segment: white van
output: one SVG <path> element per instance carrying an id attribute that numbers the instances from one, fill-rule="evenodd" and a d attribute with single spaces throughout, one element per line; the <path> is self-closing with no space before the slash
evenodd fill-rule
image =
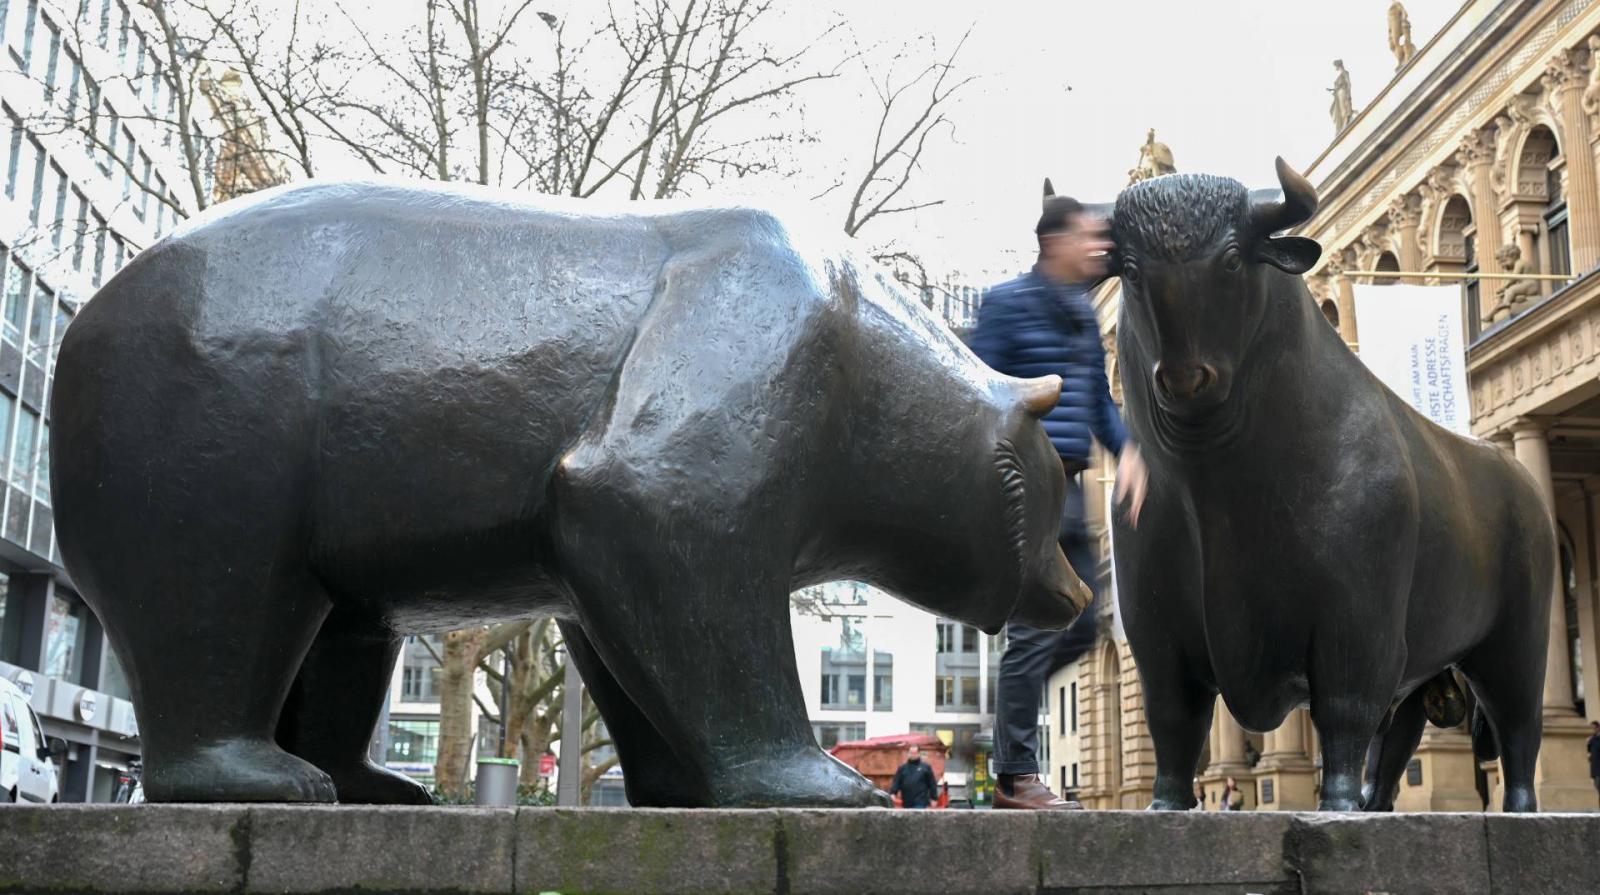
<path id="1" fill-rule="evenodd" d="M 22 801 L 52 803 L 59 801 L 58 771 L 54 758 L 66 753 L 66 742 L 53 737 L 47 742 L 40 723 L 27 698 L 11 681 L 0 677 L 0 803 Z"/>

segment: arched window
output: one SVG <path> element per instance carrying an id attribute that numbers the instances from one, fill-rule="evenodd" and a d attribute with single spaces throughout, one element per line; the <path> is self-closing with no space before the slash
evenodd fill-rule
<path id="1" fill-rule="evenodd" d="M 1324 299 L 1319 306 L 1322 313 L 1329 324 L 1335 331 L 1339 330 L 1340 321 L 1336 302 L 1331 299 Z"/>
<path id="2" fill-rule="evenodd" d="M 1393 252 L 1385 251 L 1379 256 L 1374 269 L 1380 271 L 1400 271 L 1399 263 Z M 1401 278 L 1395 277 L 1374 276 L 1373 285 L 1391 285 L 1399 282 Z"/>
<path id="3" fill-rule="evenodd" d="M 1438 228 L 1435 256 L 1441 261 L 1461 264 L 1464 271 L 1475 274 L 1478 270 L 1474 241 L 1465 231 L 1472 222 L 1470 206 L 1463 196 L 1457 194 L 1451 196 L 1441 211 Z M 1480 287 L 1476 278 L 1467 278 L 1462 281 L 1463 297 L 1471 337 L 1476 338 L 1481 328 Z"/>
<path id="4" fill-rule="evenodd" d="M 1531 194 L 1544 196 L 1543 227 L 1539 237 L 1539 259 L 1527 259 L 1532 263 L 1544 262 L 1547 273 L 1568 274 L 1571 270 L 1567 201 L 1562 187 L 1560 150 L 1554 135 L 1548 128 L 1541 125 L 1535 128 L 1526 139 L 1519 163 L 1519 189 L 1526 183 Z"/>

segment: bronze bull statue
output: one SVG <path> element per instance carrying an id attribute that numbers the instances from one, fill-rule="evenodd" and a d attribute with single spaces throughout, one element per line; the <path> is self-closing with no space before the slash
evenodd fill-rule
<path id="1" fill-rule="evenodd" d="M 403 635 L 553 613 L 615 741 L 635 806 L 878 805 L 888 798 L 815 744 L 795 668 L 787 599 L 793 588 L 837 578 L 862 579 L 993 633 L 1011 618 L 1065 627 L 1090 597 L 1055 543 L 1065 479 L 1037 419 L 1054 404 L 1060 379 L 1012 380 L 987 369 L 927 311 L 847 250 L 803 241 L 767 212 L 641 203 L 620 214 L 591 213 L 592 206 L 440 186 L 358 183 L 285 187 L 216 208 L 139 255 L 91 300 L 64 336 L 53 398 L 52 480 L 60 552 L 127 668 L 142 733 L 150 801 L 426 802 L 427 792 L 365 758 Z"/>
<path id="2" fill-rule="evenodd" d="M 1456 436 L 1424 418 L 1381 384 L 1324 321 L 1300 275 L 1316 262 L 1321 248 L 1309 238 L 1273 235 L 1310 218 L 1318 202 L 1311 184 L 1278 159 L 1282 190 L 1248 191 L 1233 179 L 1175 174 L 1138 183 L 1119 195 L 1112 220 L 1122 292 L 1118 337 L 1128 422 L 1150 465 L 1151 487 L 1137 528 L 1114 519 L 1116 573 L 1125 628 L 1140 674 L 1157 761 L 1153 808 L 1186 809 L 1196 804 L 1192 783 L 1219 692 L 1240 724 L 1257 732 L 1275 729 L 1296 706 L 1307 704 L 1321 740 L 1323 810 L 1391 809 L 1400 776 L 1423 731 L 1429 683 L 1454 668 L 1468 681 L 1488 726 L 1477 725 L 1480 745 L 1501 755 L 1507 812 L 1535 810 L 1534 771 L 1541 738 L 1541 701 L 1555 556 L 1551 515 L 1521 464 L 1485 442 Z M 1370 744 L 1373 759 L 1363 792 L 1362 766 Z"/>

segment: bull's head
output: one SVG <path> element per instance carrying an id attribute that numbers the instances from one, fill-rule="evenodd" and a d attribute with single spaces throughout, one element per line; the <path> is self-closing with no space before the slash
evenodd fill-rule
<path id="1" fill-rule="evenodd" d="M 1122 279 L 1124 337 L 1136 341 L 1141 363 L 1150 367 L 1133 375 L 1149 375 L 1155 402 L 1163 412 L 1181 418 L 1197 418 L 1227 402 L 1235 377 L 1276 294 L 1271 285 L 1282 278 L 1280 271 L 1299 276 L 1320 257 L 1320 245 L 1308 238 L 1273 235 L 1310 218 L 1317 206 L 1316 192 L 1308 182 L 1278 157 L 1279 190 L 1248 190 L 1235 180 L 1208 175 L 1171 175 L 1136 183 L 1118 197 L 1112 224 L 1118 253 L 1113 269 Z"/>

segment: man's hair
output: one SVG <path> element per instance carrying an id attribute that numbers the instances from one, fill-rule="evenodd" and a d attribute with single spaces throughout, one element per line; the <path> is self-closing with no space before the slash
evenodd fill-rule
<path id="1" fill-rule="evenodd" d="M 1048 196 L 1043 201 L 1042 213 L 1036 225 L 1036 236 L 1040 237 L 1052 233 L 1061 232 L 1071 229 L 1076 218 L 1084 212 L 1083 205 L 1075 199 L 1065 196 Z"/>

